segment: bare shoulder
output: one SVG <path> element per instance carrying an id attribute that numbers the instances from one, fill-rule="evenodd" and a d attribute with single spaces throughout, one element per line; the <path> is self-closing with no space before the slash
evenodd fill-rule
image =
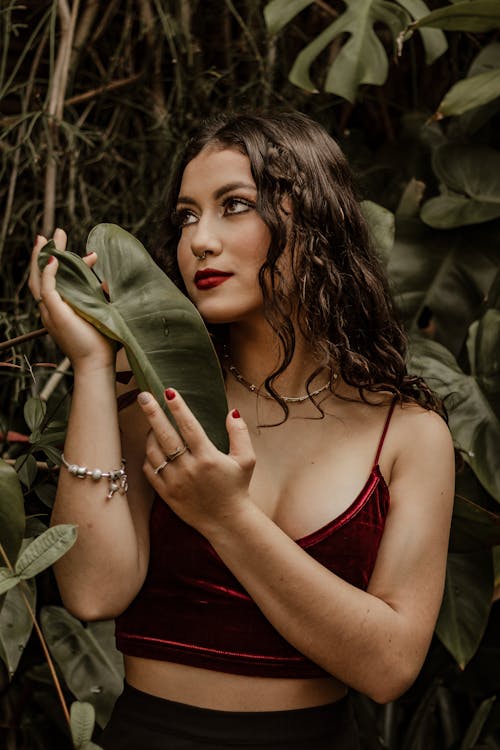
<path id="1" fill-rule="evenodd" d="M 413 403 L 404 403 L 395 407 L 391 425 L 392 436 L 399 446 L 395 456 L 396 459 L 403 460 L 407 454 L 415 455 L 421 452 L 424 455 L 433 454 L 437 451 L 439 455 L 444 454 L 453 456 L 453 440 L 448 426 L 442 417 L 435 412 Z"/>
<path id="2" fill-rule="evenodd" d="M 425 508 L 427 501 L 434 506 L 436 498 L 440 497 L 445 510 L 450 508 L 453 502 L 455 470 L 454 448 L 451 433 L 446 423 L 437 413 L 423 408 L 415 404 L 402 404 L 395 408 L 389 437 L 393 456 L 393 462 L 390 483 L 391 496 L 395 499 L 400 497 L 400 502 L 418 495 L 420 505 Z"/>

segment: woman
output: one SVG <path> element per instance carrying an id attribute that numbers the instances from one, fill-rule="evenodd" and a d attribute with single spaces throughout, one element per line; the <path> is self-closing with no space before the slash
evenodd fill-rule
<path id="1" fill-rule="evenodd" d="M 196 305 L 214 337 L 226 377 L 230 455 L 215 450 L 177 391 L 168 386 L 164 397 L 179 429 L 177 434 L 150 393 L 118 412 L 115 399 L 115 362 L 111 345 L 66 305 L 56 292 L 57 261 L 49 263 L 40 278 L 35 259 L 46 239 L 36 238 L 30 284 L 46 326 L 74 364 L 74 390 L 64 461 L 109 471 L 126 459 L 129 491 L 106 500 L 106 481 L 80 480 L 62 468 L 52 522 L 79 524 L 78 543 L 57 565 L 56 574 L 66 607 L 82 620 L 117 618 L 117 643 L 125 656 L 126 686 L 100 742 L 105 749 L 225 747 L 354 748 L 359 746 L 346 688 L 351 687 L 383 703 L 398 697 L 416 678 L 431 639 L 442 595 L 453 492 L 453 446 L 437 402 L 423 382 L 405 373 L 405 344 L 352 187 L 350 173 L 340 149 L 320 126 L 297 112 L 266 117 L 238 116 L 211 121 L 189 147 L 174 179 L 157 259 Z M 118 354 L 119 381 L 128 380 L 128 363 Z M 58 229 L 55 243 L 64 248 L 66 236 Z M 119 393 L 134 389 L 130 381 Z"/>

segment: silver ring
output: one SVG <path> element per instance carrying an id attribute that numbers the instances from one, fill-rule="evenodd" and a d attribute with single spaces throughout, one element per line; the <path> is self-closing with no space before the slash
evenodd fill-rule
<path id="1" fill-rule="evenodd" d="M 167 454 L 166 458 L 167 462 L 171 462 L 173 461 L 184 453 L 188 450 L 188 448 L 187 444 L 184 444 L 178 448 L 173 452 L 169 454 Z"/>
<path id="2" fill-rule="evenodd" d="M 156 475 L 160 473 L 168 464 L 169 462 L 168 460 L 164 460 L 154 471 L 153 473 Z"/>
<path id="3" fill-rule="evenodd" d="M 168 464 L 172 462 L 188 450 L 187 444 L 183 444 L 183 445 L 176 449 L 174 452 L 167 454 L 164 461 L 153 471 L 156 475 L 164 469 Z"/>

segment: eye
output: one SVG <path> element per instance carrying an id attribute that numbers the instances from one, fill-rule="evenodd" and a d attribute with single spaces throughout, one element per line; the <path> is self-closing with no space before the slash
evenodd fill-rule
<path id="1" fill-rule="evenodd" d="M 189 209 L 185 208 L 177 210 L 177 209 L 172 212 L 171 218 L 172 222 L 176 227 L 181 228 L 197 222 L 197 217 L 195 213 Z"/>
<path id="2" fill-rule="evenodd" d="M 238 197 L 228 197 L 223 203 L 224 213 L 230 215 L 242 213 L 255 208 L 255 204 L 250 200 Z"/>

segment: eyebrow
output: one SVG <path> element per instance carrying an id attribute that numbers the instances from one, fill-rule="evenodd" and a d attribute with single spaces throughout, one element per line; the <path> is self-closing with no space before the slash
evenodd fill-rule
<path id="1" fill-rule="evenodd" d="M 254 184 L 242 182 L 233 182 L 222 186 L 215 191 L 213 195 L 214 199 L 218 199 L 227 193 L 233 190 L 242 188 L 249 189 L 256 191 L 256 187 Z M 180 195 L 177 200 L 177 203 L 184 203 L 193 205 L 197 205 L 197 201 L 189 196 L 184 195 Z"/>

